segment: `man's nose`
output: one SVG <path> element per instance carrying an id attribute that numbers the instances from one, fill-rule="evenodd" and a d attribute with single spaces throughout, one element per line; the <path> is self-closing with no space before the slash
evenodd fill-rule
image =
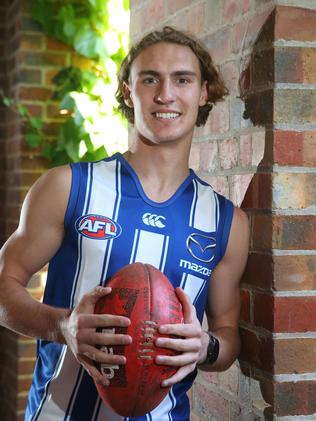
<path id="1" fill-rule="evenodd" d="M 174 88 L 170 80 L 164 80 L 166 81 L 161 81 L 161 82 L 157 88 L 157 91 L 154 98 L 154 101 L 159 104 L 167 104 L 172 103 L 175 99 L 175 93 Z"/>

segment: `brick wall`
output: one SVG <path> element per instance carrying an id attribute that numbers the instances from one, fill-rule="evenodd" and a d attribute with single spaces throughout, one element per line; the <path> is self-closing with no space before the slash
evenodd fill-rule
<path id="1" fill-rule="evenodd" d="M 30 17 L 30 8 L 31 2 L 27 0 L 7 0 L 0 3 L 0 51 L 2 52 L 0 62 L 0 86 L 6 94 L 18 100 L 29 109 L 34 116 L 41 116 L 45 123 L 44 131 L 47 139 L 53 138 L 61 120 L 57 105 L 50 99 L 53 88 L 51 80 L 62 66 L 73 64 L 85 65 L 69 48 L 58 42 L 46 38 L 37 25 Z M 18 116 L 1 106 L 0 137 L 0 240 L 2 244 L 5 240 L 16 228 L 19 216 L 21 204 L 27 191 L 31 185 L 48 166 L 47 162 L 41 157 L 38 150 L 30 150 L 26 145 L 23 139 L 23 126 Z M 17 335 L 0 327 L 0 419 L 4 421 L 16 421 L 24 419 L 24 412 L 28 392 L 31 382 L 35 358 L 35 340 Z M 44 273 L 35 274 L 30 283 L 29 290 L 36 298 L 40 298 L 42 291 L 42 280 Z"/>
<path id="2" fill-rule="evenodd" d="M 250 257 L 244 280 L 244 312 L 242 318 L 242 332 L 244 345 L 241 359 L 245 362 L 244 369 L 249 370 L 252 376 L 259 379 L 267 401 L 278 418 L 293 417 L 297 419 L 314 418 L 316 411 L 314 395 L 316 385 L 315 352 L 316 322 L 313 308 L 315 301 L 315 201 L 314 184 L 316 160 L 312 146 L 316 138 L 315 112 L 316 108 L 314 67 L 316 62 L 315 36 L 316 10 L 279 6 L 270 20 L 273 25 L 273 43 L 267 46 L 265 56 L 271 56 L 273 61 L 269 67 L 274 71 L 266 75 L 264 83 L 267 87 L 273 83 L 273 125 L 267 131 L 265 152 L 261 167 L 248 190 L 244 204 L 252 213 L 252 244 Z M 263 57 L 257 64 L 262 66 Z M 260 200 L 264 194 L 266 200 Z"/>
<path id="3" fill-rule="evenodd" d="M 205 420 L 243 420 L 276 419 L 293 415 L 296 419 L 316 413 L 315 398 L 315 319 L 313 311 L 315 303 L 315 150 L 315 50 L 315 1 L 279 0 L 222 0 L 169 1 L 135 0 L 131 2 L 131 35 L 133 41 L 154 28 L 169 25 L 188 30 L 205 42 L 219 67 L 230 90 L 229 98 L 214 108 L 205 127 L 196 130 L 189 164 L 218 191 L 231 198 L 236 205 L 242 205 L 249 215 L 251 226 L 251 249 L 249 261 L 242 283 L 241 333 L 242 337 L 242 351 L 239 361 L 224 373 L 200 373 L 191 395 L 192 409 L 192 421 Z"/>

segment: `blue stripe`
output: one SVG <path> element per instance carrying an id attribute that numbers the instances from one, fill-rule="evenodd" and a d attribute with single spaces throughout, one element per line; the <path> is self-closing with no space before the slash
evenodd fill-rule
<path id="1" fill-rule="evenodd" d="M 83 237 L 79 235 L 79 257 L 78 268 L 76 277 L 75 281 L 73 285 L 73 289 L 70 304 L 70 308 L 73 308 L 74 304 L 74 300 L 78 281 L 78 279 L 80 271 L 82 258 L 82 245 Z M 88 197 L 85 208 L 83 211 L 84 216 L 87 212 L 89 208 L 91 196 L 92 184 L 93 173 L 92 172 L 92 164 L 89 164 L 90 180 L 89 186 L 88 189 Z"/>
<path id="2" fill-rule="evenodd" d="M 175 400 L 171 392 L 171 389 L 169 392 L 169 397 L 172 403 L 172 406 L 169 412 L 168 411 L 168 415 L 169 421 L 172 421 L 172 412 L 175 406 L 176 401 Z"/>

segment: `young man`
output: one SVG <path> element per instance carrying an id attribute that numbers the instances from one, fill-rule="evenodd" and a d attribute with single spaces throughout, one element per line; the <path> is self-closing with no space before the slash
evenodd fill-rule
<path id="1" fill-rule="evenodd" d="M 170 348 L 181 352 L 177 357 L 158 356 L 155 363 L 179 367 L 177 373 L 161 386 L 172 386 L 165 399 L 150 414 L 128 420 L 189 421 L 189 405 L 186 393 L 193 383 L 198 367 L 205 370 L 225 370 L 232 364 L 239 352 L 238 320 L 239 312 L 239 281 L 245 266 L 248 249 L 248 222 L 244 213 L 214 191 L 187 168 L 194 127 L 205 123 L 211 107 L 227 93 L 207 51 L 195 39 L 168 27 L 147 36 L 132 49 L 122 65 L 117 96 L 121 110 L 135 127 L 135 141 L 129 151 L 95 163 L 66 166 L 50 170 L 37 181 L 28 194 L 22 209 L 19 227 L 4 246 L 1 254 L 0 301 L 1 323 L 12 330 L 38 338 L 38 356 L 26 414 L 26 420 L 69 420 L 78 421 L 123 419 L 104 405 L 99 399 L 92 379 L 107 386 L 110 381 L 97 370 L 95 362 L 119 365 L 126 364 L 124 356 L 107 354 L 100 350 L 100 346 L 122 345 L 133 346 L 131 336 L 112 333 L 96 333 L 98 327 L 129 326 L 130 320 L 122 316 L 93 314 L 94 306 L 99 297 L 109 294 L 110 288 L 102 286 L 122 266 L 137 261 L 152 264 L 165 273 L 175 288 L 184 310 L 184 324 L 159 326 L 160 332 L 176 337 L 156 339 L 156 346 Z M 30 277 L 49 261 L 50 265 L 43 303 L 37 303 L 25 290 Z M 207 314 L 209 331 L 204 331 L 201 326 L 204 310 Z"/>

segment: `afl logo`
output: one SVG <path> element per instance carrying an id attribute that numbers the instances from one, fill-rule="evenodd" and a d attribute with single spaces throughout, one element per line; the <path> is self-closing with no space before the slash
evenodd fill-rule
<path id="1" fill-rule="evenodd" d="M 88 238 L 93 239 L 104 240 L 109 239 L 113 239 L 117 237 L 121 234 L 121 229 L 120 225 L 109 218 L 101 215 L 92 214 L 88 214 L 81 217 L 76 221 L 76 229 L 78 233 Z"/>

